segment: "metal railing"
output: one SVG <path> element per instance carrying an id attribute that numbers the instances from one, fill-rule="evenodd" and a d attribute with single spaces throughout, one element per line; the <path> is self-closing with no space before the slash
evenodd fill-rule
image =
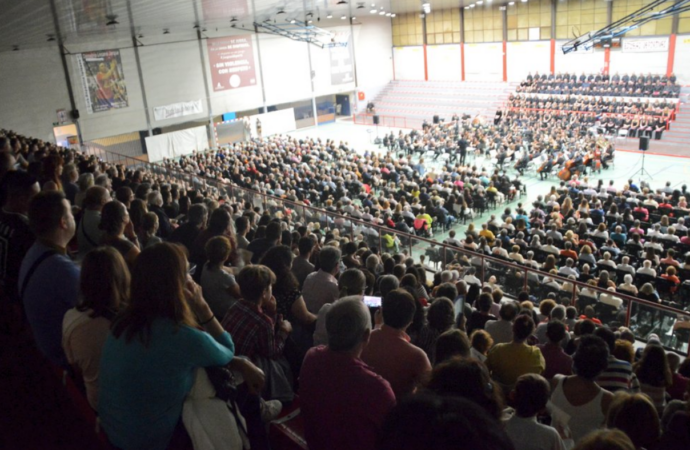
<path id="1" fill-rule="evenodd" d="M 599 296 L 603 294 L 612 295 L 622 300 L 622 307 L 613 309 L 606 304 L 596 301 L 592 303 L 601 321 L 609 325 L 627 326 L 632 329 L 639 338 L 644 339 L 652 333 L 657 334 L 666 348 L 687 354 L 690 342 L 690 298 L 681 298 L 681 304 L 664 304 L 646 300 L 619 292 L 613 292 L 554 274 L 548 274 L 524 264 L 435 241 L 431 239 L 346 216 L 235 185 L 228 182 L 170 169 L 162 165 L 123 155 L 115 154 L 95 147 L 87 151 L 108 163 L 146 170 L 168 182 L 203 191 L 214 190 L 231 203 L 246 202 L 274 214 L 280 212 L 293 223 L 299 222 L 303 225 L 318 224 L 321 229 L 333 229 L 355 241 L 364 240 L 370 246 L 377 246 L 382 252 L 405 252 L 410 256 L 425 256 L 434 267 L 427 266 L 427 270 L 433 271 L 439 267 L 446 268 L 451 264 L 464 267 L 474 267 L 482 286 L 491 276 L 495 276 L 504 293 L 515 299 L 522 290 L 529 290 L 531 295 L 543 296 L 542 278 L 547 276 L 559 283 L 570 282 L 573 286 L 571 291 L 557 293 L 558 297 L 570 296 L 571 304 L 582 314 L 586 305 L 583 299 L 589 298 L 575 293 L 585 287 Z"/>

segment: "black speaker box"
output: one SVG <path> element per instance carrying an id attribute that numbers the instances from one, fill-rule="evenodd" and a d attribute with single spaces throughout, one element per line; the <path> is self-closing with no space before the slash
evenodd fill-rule
<path id="1" fill-rule="evenodd" d="M 433 118 L 433 123 L 435 124 L 439 124 L 440 120 L 438 115 L 434 115 Z"/>
<path id="2" fill-rule="evenodd" d="M 647 151 L 649 148 L 650 137 L 640 137 L 639 140 L 639 150 L 643 151 Z"/>
<path id="3" fill-rule="evenodd" d="M 374 125 L 379 125 L 380 121 L 380 119 L 378 115 L 374 115 L 373 117 L 373 121 Z"/>
<path id="4" fill-rule="evenodd" d="M 71 111 L 71 115 L 72 119 L 77 120 L 81 117 L 80 116 L 79 110 L 75 109 Z"/>

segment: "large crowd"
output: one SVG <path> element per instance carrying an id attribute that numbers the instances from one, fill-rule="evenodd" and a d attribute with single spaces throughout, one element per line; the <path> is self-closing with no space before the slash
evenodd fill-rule
<path id="1" fill-rule="evenodd" d="M 673 73 L 669 76 L 649 73 L 647 75 L 641 74 L 591 74 L 546 74 L 530 73 L 516 90 L 522 93 L 533 93 L 567 95 L 574 95 L 616 97 L 639 97 L 678 98 L 681 86 L 676 83 L 677 79 Z"/>
<path id="2" fill-rule="evenodd" d="M 446 223 L 439 211 L 488 195 L 514 195 L 514 189 L 500 190 L 505 176 L 457 163 L 429 173 L 403 156 L 358 155 L 342 144 L 279 137 L 237 144 L 229 149 L 183 157 L 160 166 L 127 167 L 4 131 L 0 137 L 2 268 L 3 301 L 21 305 L 36 345 L 47 361 L 84 381 L 85 393 L 112 445 L 124 449 L 161 449 L 185 432 L 195 444 L 215 442 L 217 447 L 269 448 L 266 424 L 278 417 L 284 407 L 298 403 L 310 449 L 503 449 L 688 448 L 690 423 L 690 361 L 664 349 L 662 331 L 637 335 L 647 341 L 642 351 L 635 352 L 635 332 L 600 316 L 599 304 L 611 305 L 617 314 L 625 301 L 616 297 L 620 282 L 613 272 L 634 276 L 629 285 L 650 284 L 661 300 L 679 306 L 677 294 L 683 287 L 676 274 L 685 267 L 683 242 L 677 243 L 688 210 L 683 191 L 667 186 L 655 193 L 631 182 L 622 188 L 589 185 L 576 177 L 527 209 L 521 206 L 466 232 L 465 239 L 448 238 L 456 252 L 444 268 L 432 277 L 423 262 L 401 249 L 346 232 L 342 216 L 404 231 L 401 222 Z M 509 272 L 487 278 L 491 264 L 476 263 L 480 252 L 542 270 L 528 286 L 507 294 Z M 418 136 L 403 136 L 393 147 L 420 139 L 427 146 L 449 130 L 431 125 Z M 253 201 L 221 180 L 276 196 L 266 203 Z M 636 279 L 646 269 L 664 269 L 669 289 L 663 293 L 658 279 Z M 460 140 L 476 140 L 491 128 L 468 126 Z M 587 273 L 593 296 L 561 280 L 582 280 Z M 324 206 L 324 213 L 300 211 L 296 204 Z M 172 168 L 192 177 L 193 183 L 175 181 Z M 594 297 L 594 303 L 584 305 L 579 300 Z"/>

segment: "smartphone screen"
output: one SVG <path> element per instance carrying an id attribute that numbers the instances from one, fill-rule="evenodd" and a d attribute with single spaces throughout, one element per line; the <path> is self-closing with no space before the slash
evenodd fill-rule
<path id="1" fill-rule="evenodd" d="M 382 298 L 380 297 L 368 296 L 364 296 L 363 299 L 364 303 L 370 308 L 377 308 L 381 307 Z"/>

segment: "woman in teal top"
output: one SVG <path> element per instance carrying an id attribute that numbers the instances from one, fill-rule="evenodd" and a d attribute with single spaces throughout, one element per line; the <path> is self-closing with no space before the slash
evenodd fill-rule
<path id="1" fill-rule="evenodd" d="M 115 320 L 103 350 L 99 384 L 100 395 L 98 409 L 104 430 L 113 445 L 124 450 L 137 449 L 165 449 L 180 419 L 184 400 L 194 383 L 195 368 L 230 364 L 250 377 L 250 388 L 260 390 L 264 375 L 248 362 L 234 358 L 234 344 L 229 334 L 225 332 L 204 300 L 199 286 L 187 278 L 185 253 L 179 246 L 162 243 L 145 249 L 140 255 L 132 273 L 130 302 L 122 315 Z"/>

